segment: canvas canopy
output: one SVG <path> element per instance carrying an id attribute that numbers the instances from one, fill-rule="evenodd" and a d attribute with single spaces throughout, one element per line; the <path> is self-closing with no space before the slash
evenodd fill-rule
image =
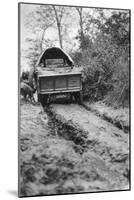
<path id="1" fill-rule="evenodd" d="M 51 47 L 53 48 L 49 48 L 42 53 L 37 63 L 37 65 L 43 64 L 44 67 L 46 67 L 46 61 L 50 59 L 60 59 L 58 60 L 62 59 L 66 62 L 68 66 L 73 66 L 73 62 L 74 63 L 71 57 L 63 50 L 57 47 Z"/>

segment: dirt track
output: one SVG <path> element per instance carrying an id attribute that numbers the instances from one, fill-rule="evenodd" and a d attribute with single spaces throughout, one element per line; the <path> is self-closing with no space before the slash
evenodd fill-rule
<path id="1" fill-rule="evenodd" d="M 51 106 L 44 112 L 40 106 L 35 106 L 28 104 L 22 104 L 21 107 L 20 142 L 21 153 L 20 154 L 21 175 L 20 184 L 21 184 L 20 193 L 23 196 L 52 194 L 71 193 L 102 191 L 129 189 L 129 165 L 128 161 L 129 157 L 129 142 L 128 140 L 129 136 L 119 129 L 87 110 L 81 106 L 75 104 L 61 105 L 56 104 Z"/>

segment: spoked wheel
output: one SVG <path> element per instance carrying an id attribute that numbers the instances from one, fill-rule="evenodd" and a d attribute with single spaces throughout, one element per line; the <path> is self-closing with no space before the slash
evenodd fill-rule
<path id="1" fill-rule="evenodd" d="M 43 107 L 47 106 L 48 104 L 48 94 L 42 94 L 44 95 L 40 95 L 40 102 Z"/>

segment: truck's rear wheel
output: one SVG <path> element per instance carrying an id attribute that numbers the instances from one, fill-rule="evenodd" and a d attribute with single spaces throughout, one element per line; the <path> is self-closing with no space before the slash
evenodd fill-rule
<path id="1" fill-rule="evenodd" d="M 43 94 L 45 95 L 40 95 L 40 102 L 43 107 L 48 105 L 48 94 Z"/>
<path id="2" fill-rule="evenodd" d="M 80 94 L 80 102 L 78 103 L 82 104 L 83 102 L 83 95 L 81 91 Z"/>
<path id="3" fill-rule="evenodd" d="M 82 104 L 83 100 L 83 97 L 81 92 L 77 92 L 74 94 L 75 100 L 78 104 Z"/>
<path id="4" fill-rule="evenodd" d="M 37 94 L 37 101 L 40 102 L 41 102 L 41 95 L 39 94 Z"/>

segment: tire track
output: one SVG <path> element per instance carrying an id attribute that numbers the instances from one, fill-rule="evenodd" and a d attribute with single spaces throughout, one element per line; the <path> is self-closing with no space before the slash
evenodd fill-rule
<path id="1" fill-rule="evenodd" d="M 111 128 L 109 137 L 104 134 L 109 130 L 107 126 L 104 130 L 106 124 L 95 116 L 91 121 L 92 114 L 81 106 L 75 104 L 61 105 L 55 104 L 43 109 L 39 106 L 35 106 L 26 104 L 21 105 L 20 150 L 20 196 L 30 196 L 54 194 L 78 193 L 85 192 L 109 191 L 118 190 L 127 190 L 129 187 L 129 174 L 127 138 L 122 133 L 117 131 L 117 129 Z M 119 144 L 112 144 L 116 141 Z M 113 138 L 111 142 L 105 139 L 109 140 Z M 100 126 L 100 122 L 103 122 Z"/>

